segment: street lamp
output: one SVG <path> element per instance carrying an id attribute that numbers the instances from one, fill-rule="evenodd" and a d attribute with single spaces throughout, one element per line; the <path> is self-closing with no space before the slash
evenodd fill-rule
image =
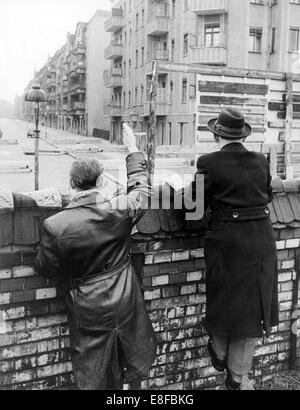
<path id="1" fill-rule="evenodd" d="M 26 93 L 25 98 L 25 102 L 32 102 L 36 105 L 34 106 L 35 118 L 35 123 L 36 129 L 34 130 L 35 134 L 35 190 L 38 191 L 39 189 L 39 133 L 40 135 L 39 126 L 40 103 L 48 101 L 46 99 L 46 94 L 41 88 L 39 84 L 31 86 L 33 87 Z"/>

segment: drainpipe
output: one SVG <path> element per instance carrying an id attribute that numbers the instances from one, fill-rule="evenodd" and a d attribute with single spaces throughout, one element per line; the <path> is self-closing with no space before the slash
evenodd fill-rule
<path id="1" fill-rule="evenodd" d="M 299 333 L 298 326 L 298 320 L 300 317 L 300 306 L 298 303 L 299 286 L 300 280 L 300 250 L 296 250 L 296 268 L 295 266 L 296 273 L 296 277 L 294 282 L 292 303 L 293 303 L 292 325 L 291 336 L 291 346 L 290 365 L 290 369 L 297 370 L 297 347 L 298 331 Z"/>
<path id="2" fill-rule="evenodd" d="M 268 43 L 267 50 L 267 68 L 269 71 L 271 64 L 271 56 L 272 48 L 271 50 L 272 44 L 271 45 L 272 37 L 272 29 L 273 11 L 272 0 L 269 0 L 267 4 L 268 8 L 267 15 L 267 22 L 268 32 L 267 45 Z"/>

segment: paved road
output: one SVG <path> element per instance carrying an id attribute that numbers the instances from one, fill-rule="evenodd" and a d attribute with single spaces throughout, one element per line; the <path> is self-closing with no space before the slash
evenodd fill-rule
<path id="1" fill-rule="evenodd" d="M 0 145 L 0 188 L 16 191 L 25 192 L 34 190 L 34 155 L 24 155 L 24 148 L 29 148 L 34 149 L 34 140 L 28 139 L 27 134 L 28 130 L 33 128 L 31 124 L 16 120 L 10 120 L 0 119 L 0 128 L 3 132 L 3 139 L 17 139 L 19 145 Z M 51 188 L 68 189 L 69 185 L 69 181 L 68 172 L 74 159 L 67 155 L 54 155 L 49 153 L 48 155 L 40 154 L 40 189 Z M 79 135 L 51 129 L 47 129 L 47 136 L 49 140 L 72 140 L 80 138 Z M 104 161 L 108 159 L 115 158 L 118 162 L 122 163 L 126 153 L 103 154 L 99 153 L 92 154 L 86 153 L 74 153 L 78 156 L 97 158 Z M 21 162 L 27 162 L 33 172 L 16 171 L 12 171 L 11 168 L 15 168 Z M 47 144 L 41 143 L 41 149 L 48 148 L 52 148 Z M 41 136 L 46 137 L 46 130 L 42 126 Z M 4 163 L 8 162 L 9 170 L 5 172 L 5 167 Z M 116 176 L 116 170 L 108 170 L 111 174 Z M 94 141 L 99 145 L 99 140 Z"/>
<path id="2" fill-rule="evenodd" d="M 0 188 L 20 192 L 28 192 L 34 190 L 34 155 L 24 155 L 24 148 L 34 150 L 34 140 L 26 138 L 28 130 L 33 128 L 33 125 L 28 123 L 17 120 L 10 120 L 0 119 L 0 128 L 3 132 L 2 139 L 17 139 L 18 145 L 12 145 L 0 144 Z M 48 140 L 58 142 L 60 147 L 70 148 L 68 144 L 73 144 L 71 149 L 76 149 L 77 145 L 74 145 L 74 140 L 80 139 L 81 142 L 89 141 L 89 146 L 104 147 L 105 149 L 104 153 L 99 152 L 95 153 L 74 153 L 80 157 L 91 157 L 96 158 L 102 161 L 107 172 L 119 180 L 122 184 L 126 185 L 126 176 L 125 163 L 126 151 L 117 146 L 111 145 L 98 139 L 85 138 L 68 132 L 41 127 L 41 137 L 45 138 L 47 134 Z M 40 155 L 40 189 L 57 188 L 65 191 L 69 189 L 69 171 L 74 159 L 67 155 L 54 155 L 49 153 Z M 180 160 L 172 159 L 157 159 L 157 170 L 155 176 L 155 183 L 163 183 L 167 181 L 172 181 L 179 188 L 181 184 L 179 179 L 183 174 L 188 175 L 192 178 L 194 171 L 193 167 L 186 167 L 180 164 Z M 24 165 L 24 161 L 30 168 L 32 172 L 17 171 L 19 172 L 11 171 L 12 166 L 20 164 Z M 40 150 L 49 149 L 49 145 L 41 142 Z M 5 167 L 8 161 L 9 169 Z M 189 177 L 183 181 L 187 183 Z"/>

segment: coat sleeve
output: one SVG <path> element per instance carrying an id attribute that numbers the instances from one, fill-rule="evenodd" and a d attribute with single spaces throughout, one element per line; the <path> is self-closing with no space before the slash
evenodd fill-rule
<path id="1" fill-rule="evenodd" d="M 268 162 L 267 163 L 267 186 L 268 198 L 268 202 L 270 203 L 272 202 L 274 197 L 273 192 L 272 182 L 272 178 L 270 170 L 270 166 Z"/>
<path id="2" fill-rule="evenodd" d="M 57 243 L 56 238 L 49 225 L 47 221 L 45 221 L 42 226 L 41 231 L 41 238 L 40 249 L 38 255 L 36 259 L 35 268 L 36 272 L 40 275 L 47 278 L 51 278 L 58 277 L 60 273 L 60 261 L 58 247 Z"/>
<path id="3" fill-rule="evenodd" d="M 194 180 L 192 184 L 193 199 L 196 199 L 196 180 L 198 176 L 202 175 L 204 178 L 204 211 L 206 211 L 209 205 L 210 196 L 212 191 L 212 182 L 208 170 L 202 157 L 200 157 L 197 162 L 197 172 L 196 172 Z"/>
<path id="4" fill-rule="evenodd" d="M 128 216 L 132 218 L 134 225 L 141 218 L 148 207 L 148 200 L 151 194 L 151 189 L 149 177 L 148 175 L 147 164 L 143 154 L 138 152 L 129 155 L 126 159 L 127 167 L 127 195 L 121 195 L 111 201 L 111 206 L 117 210 L 124 210 Z"/>

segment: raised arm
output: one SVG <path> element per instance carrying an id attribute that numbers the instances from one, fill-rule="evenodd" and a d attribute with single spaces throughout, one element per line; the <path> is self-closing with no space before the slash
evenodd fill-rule
<path id="1" fill-rule="evenodd" d="M 151 194 L 151 188 L 148 174 L 147 163 L 143 154 L 139 152 L 136 143 L 136 138 L 131 128 L 127 124 L 123 124 L 123 141 L 129 152 L 129 154 L 126 159 L 127 169 L 127 195 L 121 195 L 112 201 L 112 205 L 114 208 L 125 209 L 128 214 L 132 219 L 134 224 L 140 219 L 145 211 L 148 207 L 148 200 Z"/>

